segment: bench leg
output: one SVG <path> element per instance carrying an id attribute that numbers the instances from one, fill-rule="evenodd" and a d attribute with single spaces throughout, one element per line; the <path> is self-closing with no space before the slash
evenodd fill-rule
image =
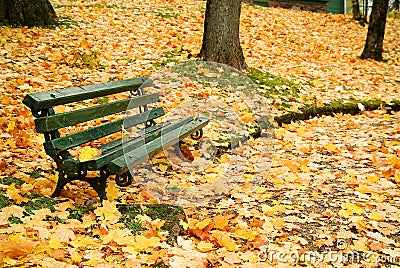
<path id="1" fill-rule="evenodd" d="M 107 199 L 106 195 L 106 191 L 107 181 L 108 176 L 106 177 L 101 177 L 89 180 L 87 180 L 87 181 L 94 190 L 95 190 L 99 197 L 101 202 Z"/>
<path id="2" fill-rule="evenodd" d="M 64 172 L 60 171 L 59 170 L 59 174 L 57 183 L 56 187 L 51 196 L 52 198 L 57 197 L 60 195 L 62 190 L 64 186 L 73 180 L 73 179 L 68 178 L 68 177 Z"/>
<path id="3" fill-rule="evenodd" d="M 77 176 L 69 177 L 68 175 L 61 171 L 59 171 L 59 176 L 56 187 L 51 197 L 58 197 L 61 193 L 62 190 L 65 185 L 75 180 L 79 180 L 87 182 L 94 189 L 98 195 L 101 201 L 107 199 L 106 194 L 107 178 L 108 180 L 109 175 L 107 172 L 101 171 L 101 173 L 100 177 L 94 178 L 87 178 L 83 176 Z"/>

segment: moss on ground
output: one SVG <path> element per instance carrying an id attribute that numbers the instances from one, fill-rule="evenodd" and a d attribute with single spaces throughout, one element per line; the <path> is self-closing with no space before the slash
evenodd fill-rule
<path id="1" fill-rule="evenodd" d="M 278 76 L 272 74 L 255 68 L 251 68 L 246 74 L 254 83 L 260 86 L 265 90 L 264 95 L 265 97 L 269 98 L 274 95 L 279 95 L 288 97 L 295 98 L 299 97 L 298 92 L 299 94 L 299 85 L 292 81 L 288 79 Z"/>
<path id="2" fill-rule="evenodd" d="M 135 225 L 135 219 L 137 215 L 146 215 L 153 220 L 158 219 L 166 221 L 162 227 L 163 230 L 168 232 L 169 236 L 168 237 L 167 242 L 171 244 L 175 244 L 177 237 L 181 231 L 180 221 L 186 218 L 184 211 L 182 207 L 176 205 L 162 204 L 148 204 L 144 205 L 138 204 L 120 204 L 117 206 L 120 213 L 124 215 L 125 219 L 123 220 L 125 224 L 128 222 L 128 225 L 131 224 Z"/>
<path id="3" fill-rule="evenodd" d="M 290 112 L 280 116 L 274 118 L 274 120 L 278 125 L 287 124 L 297 121 L 302 120 L 306 120 L 315 117 L 325 115 L 333 115 L 338 113 L 355 115 L 360 113 L 364 110 L 370 111 L 371 110 L 381 109 L 386 109 L 389 113 L 392 111 L 400 111 L 400 102 L 397 100 L 395 100 L 390 103 L 386 103 L 385 101 L 377 99 L 365 100 L 347 99 L 349 100 L 340 100 L 321 106 L 311 106 L 302 108 L 300 112 Z"/>

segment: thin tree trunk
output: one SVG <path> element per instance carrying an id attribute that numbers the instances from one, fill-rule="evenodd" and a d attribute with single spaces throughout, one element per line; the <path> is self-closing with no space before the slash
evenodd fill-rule
<path id="1" fill-rule="evenodd" d="M 355 20 L 361 20 L 361 16 L 359 0 L 352 0 L 352 4 L 353 18 Z"/>
<path id="2" fill-rule="evenodd" d="M 385 29 L 387 12 L 388 10 L 389 0 L 374 0 L 373 3 L 372 10 L 369 23 L 368 31 L 365 45 L 364 49 L 361 55 L 361 59 L 373 59 L 378 61 L 382 61 L 383 59 L 382 55 L 383 51 L 383 44 Z"/>
<path id="3" fill-rule="evenodd" d="M 240 70 L 246 69 L 247 67 L 239 39 L 239 28 L 241 5 L 241 0 L 207 0 L 205 17 L 203 39 L 201 51 L 198 56 L 204 60 L 221 63 L 225 64 Z"/>
<path id="4" fill-rule="evenodd" d="M 54 10 L 49 0 L 0 0 L 0 25 L 19 26 L 49 26 L 55 24 L 55 19 L 56 15 Z"/>
<path id="5" fill-rule="evenodd" d="M 394 10 L 400 11 L 400 0 L 394 0 L 393 5 L 393 10 L 396 11 Z"/>

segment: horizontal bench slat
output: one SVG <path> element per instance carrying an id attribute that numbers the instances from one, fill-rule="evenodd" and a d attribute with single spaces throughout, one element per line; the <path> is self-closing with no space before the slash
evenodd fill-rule
<path id="1" fill-rule="evenodd" d="M 176 123 L 166 125 L 155 131 L 151 133 L 147 133 L 146 135 L 129 140 L 127 139 L 124 140 L 120 139 L 119 147 L 117 146 L 104 152 L 103 154 L 96 158 L 92 160 L 82 163 L 83 167 L 88 170 L 96 170 L 100 169 L 106 165 L 111 161 L 121 156 L 125 153 L 135 149 L 158 138 L 162 135 L 166 135 L 167 133 L 183 126 L 193 120 L 192 116 L 183 119 L 175 122 Z"/>
<path id="2" fill-rule="evenodd" d="M 162 150 L 163 147 L 168 147 L 178 142 L 188 136 L 192 133 L 204 127 L 209 121 L 209 119 L 201 117 L 196 120 L 194 120 L 185 125 L 184 126 L 167 133 L 156 139 L 146 144 L 119 157 L 112 161 L 108 164 L 107 168 L 112 174 L 120 175 L 128 172 L 130 168 L 141 163 L 147 159 L 150 158 Z"/>
<path id="3" fill-rule="evenodd" d="M 149 79 L 146 77 L 142 77 L 140 78 L 136 78 L 109 82 L 71 88 L 65 88 L 58 90 L 47 92 L 41 92 L 33 94 L 27 94 L 22 102 L 34 112 L 53 107 L 58 105 L 62 105 L 70 103 L 103 96 L 110 95 L 132 90 L 137 90 L 141 85 Z"/>
<path id="4" fill-rule="evenodd" d="M 145 105 L 156 102 L 160 99 L 157 93 L 152 94 L 148 94 L 114 102 L 95 106 L 78 110 L 48 116 L 35 119 L 36 131 L 40 133 L 44 133 L 80 123 L 89 121 L 94 119 L 99 118 L 116 113 L 122 112 L 128 109 L 132 109 L 140 106 Z"/>
<path id="5" fill-rule="evenodd" d="M 159 107 L 151 110 L 122 119 L 112 122 L 108 123 L 89 129 L 66 136 L 48 141 L 43 144 L 46 150 L 64 151 L 78 146 L 85 143 L 107 136 L 122 130 L 123 126 L 126 130 L 127 129 L 139 124 L 144 123 L 149 120 L 157 118 L 165 114 L 163 108 Z"/>
<path id="6" fill-rule="evenodd" d="M 161 124 L 144 128 L 144 129 L 138 131 L 137 134 L 142 135 L 146 135 L 150 133 L 152 133 L 168 125 L 174 123 L 172 122 L 177 123 L 177 120 L 170 120 L 166 121 Z M 122 137 L 119 139 L 115 140 L 105 144 L 99 146 L 98 149 L 102 152 L 106 153 L 107 151 L 112 150 L 117 147 L 122 145 L 123 141 Z M 192 116 L 191 116 L 184 119 L 182 119 L 188 122 L 194 119 L 193 118 Z M 189 120 L 187 120 L 191 118 L 193 119 Z"/>

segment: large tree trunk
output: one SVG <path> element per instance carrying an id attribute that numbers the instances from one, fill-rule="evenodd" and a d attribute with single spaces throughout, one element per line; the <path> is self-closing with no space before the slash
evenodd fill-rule
<path id="1" fill-rule="evenodd" d="M 0 25 L 19 26 L 49 26 L 55 24 L 55 12 L 49 0 L 0 0 Z"/>
<path id="2" fill-rule="evenodd" d="M 373 59 L 379 61 L 383 60 L 382 56 L 383 50 L 383 44 L 385 29 L 387 13 L 388 10 L 389 0 L 374 0 L 373 3 L 369 24 L 366 42 L 364 49 L 361 55 L 361 59 Z"/>
<path id="3" fill-rule="evenodd" d="M 198 56 L 204 60 L 221 63 L 225 64 L 240 70 L 246 69 L 247 67 L 239 39 L 239 28 L 241 5 L 241 0 L 207 0 L 204 27 L 203 41 L 201 50 Z"/>

